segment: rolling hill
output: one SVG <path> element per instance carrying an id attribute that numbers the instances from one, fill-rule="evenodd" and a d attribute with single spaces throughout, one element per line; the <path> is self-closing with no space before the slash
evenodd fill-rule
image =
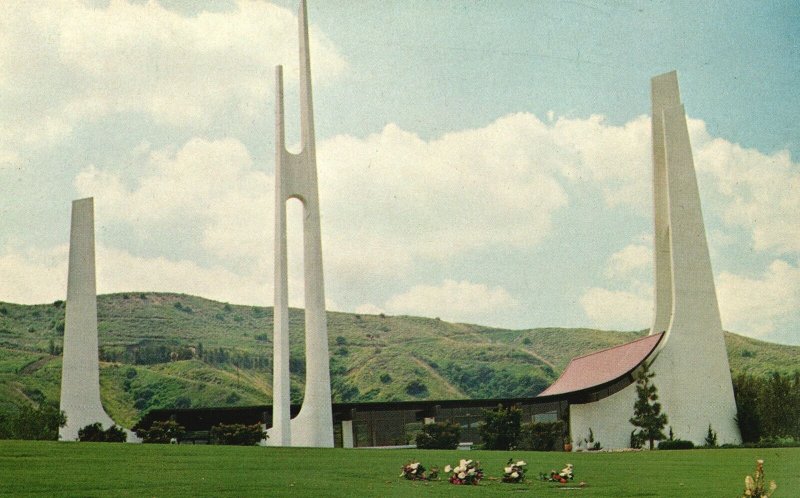
<path id="1" fill-rule="evenodd" d="M 158 293 L 127 293 L 99 296 L 98 309 L 102 399 L 107 410 L 121 424 L 130 426 L 148 409 L 160 407 L 240 406 L 271 403 L 272 308 L 233 305 L 186 295 Z M 554 328 L 509 330 L 409 316 L 364 315 L 328 312 L 333 397 L 335 401 L 483 398 L 534 396 L 555 380 L 573 356 L 626 342 L 646 333 Z M 0 303 L 0 412 L 25 400 L 59 399 L 64 302 L 58 302 L 36 306 Z M 800 364 L 800 347 L 772 344 L 726 332 L 726 342 L 733 373 L 764 375 L 774 371 L 791 372 Z M 303 394 L 303 310 L 291 309 L 290 330 L 292 341 L 292 399 L 299 402 Z"/>

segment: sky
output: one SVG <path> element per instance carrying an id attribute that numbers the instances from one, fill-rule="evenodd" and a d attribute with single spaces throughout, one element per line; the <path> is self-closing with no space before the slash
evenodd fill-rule
<path id="1" fill-rule="evenodd" d="M 308 0 L 326 293 L 328 310 L 437 317 L 444 320 L 520 329 L 549 326 L 641 330 L 652 321 L 653 279 L 649 85 L 652 76 L 676 69 L 687 114 L 724 329 L 768 341 L 800 345 L 800 128 L 800 8 L 793 2 L 430 0 Z M 65 298 L 71 200 L 95 197 L 98 293 L 164 291 L 194 294 L 232 304 L 273 305 L 274 161 L 274 66 L 285 65 L 287 142 L 298 149 L 297 59 L 297 1 L 70 0 L 34 2 L 0 1 L 0 301 L 31 304 Z M 301 208 L 290 201 L 290 303 L 302 307 Z"/>

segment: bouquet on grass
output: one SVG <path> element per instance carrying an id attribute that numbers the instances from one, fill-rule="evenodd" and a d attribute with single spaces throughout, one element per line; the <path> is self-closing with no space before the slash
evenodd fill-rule
<path id="1" fill-rule="evenodd" d="M 574 469 L 573 464 L 567 463 L 565 468 L 558 472 L 554 470 L 550 471 L 549 475 L 544 473 L 540 473 L 540 479 L 545 481 L 558 482 L 563 484 L 574 479 Z"/>
<path id="2" fill-rule="evenodd" d="M 426 469 L 420 462 L 410 462 L 403 465 L 400 477 L 410 480 L 422 480 L 435 479 L 438 475 L 438 469 L 435 467 L 431 468 L 431 473 L 429 477 L 425 475 Z"/>
<path id="3" fill-rule="evenodd" d="M 756 470 L 754 476 L 746 475 L 745 482 L 745 489 L 743 494 L 743 498 L 767 498 L 771 496 L 777 487 L 775 481 L 770 481 L 769 485 L 767 485 L 764 477 L 763 460 L 757 460 Z"/>
<path id="4" fill-rule="evenodd" d="M 513 459 L 509 459 L 504 469 L 504 473 L 502 478 L 502 482 L 511 483 L 519 483 L 524 481 L 526 469 L 526 462 L 521 460 L 514 463 Z"/>
<path id="5" fill-rule="evenodd" d="M 450 473 L 449 482 L 452 484 L 456 484 L 477 485 L 483 477 L 483 470 L 479 467 L 480 463 L 472 460 L 467 460 L 461 459 L 457 467 L 452 467 L 448 464 L 444 469 L 444 471 Z"/>

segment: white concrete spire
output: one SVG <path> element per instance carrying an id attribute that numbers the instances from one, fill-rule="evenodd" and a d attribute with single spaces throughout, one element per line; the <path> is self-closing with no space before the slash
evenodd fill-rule
<path id="1" fill-rule="evenodd" d="M 285 146 L 282 68 L 276 67 L 276 183 L 275 238 L 275 283 L 273 393 L 273 426 L 269 433 L 269 444 L 279 446 L 333 447 L 333 435 L 327 329 L 321 244 L 320 214 L 316 163 L 307 14 L 305 1 L 301 1 L 299 16 L 300 46 L 300 83 L 301 151 L 297 154 L 288 153 Z M 301 411 L 294 420 L 290 420 L 289 338 L 286 201 L 291 198 L 299 199 L 303 205 L 306 372 L 305 392 Z"/>
<path id="2" fill-rule="evenodd" d="M 60 409 L 66 413 L 67 424 L 59 430 L 59 438 L 64 441 L 77 440 L 79 429 L 99 421 L 106 430 L 114 423 L 104 410 L 100 399 L 95 258 L 93 198 L 75 200 L 72 205 L 67 294 L 65 316 L 60 404 Z"/>
<path id="3" fill-rule="evenodd" d="M 655 223 L 656 304 L 653 334 L 666 330 L 666 335 L 652 365 L 661 400 L 674 431 L 681 438 L 702 444 L 710 424 L 720 443 L 740 443 L 741 437 L 735 418 L 737 414 L 728 359 L 721 322 L 685 111 L 679 96 L 677 75 L 674 71 L 652 78 L 654 183 L 656 196 Z"/>

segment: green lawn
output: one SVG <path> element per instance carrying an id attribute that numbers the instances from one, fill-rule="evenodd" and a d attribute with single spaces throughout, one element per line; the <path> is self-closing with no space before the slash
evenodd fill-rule
<path id="1" fill-rule="evenodd" d="M 800 449 L 753 449 L 574 454 L 525 452 L 309 449 L 174 445 L 149 445 L 0 441 L 0 496 L 21 496 L 321 496 L 492 496 L 520 492 L 535 496 L 638 497 L 741 497 L 745 474 L 751 473 L 758 458 L 764 459 L 767 478 L 777 480 L 778 488 L 775 497 L 800 497 Z M 478 487 L 454 486 L 444 481 L 420 483 L 399 479 L 400 467 L 408 460 L 419 460 L 426 466 L 456 464 L 459 458 L 480 459 L 487 477 Z M 586 481 L 586 488 L 572 490 L 535 480 L 519 485 L 505 484 L 493 479 L 500 476 L 505 462 L 511 457 L 529 462 L 529 476 L 535 478 L 538 472 L 561 468 L 568 462 L 575 464 L 576 482 Z"/>

